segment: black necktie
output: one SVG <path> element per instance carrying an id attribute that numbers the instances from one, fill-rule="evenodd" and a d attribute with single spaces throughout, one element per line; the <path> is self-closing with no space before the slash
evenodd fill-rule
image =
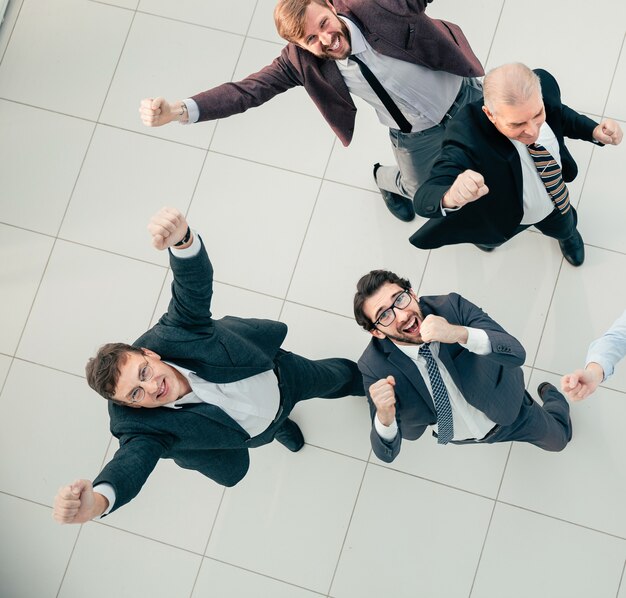
<path id="1" fill-rule="evenodd" d="M 390 96 L 373 73 L 361 59 L 354 55 L 348 57 L 359 66 L 361 73 L 397 124 L 399 129 L 404 133 L 410 133 L 412 129 L 412 125 L 408 121 Z"/>
<path id="2" fill-rule="evenodd" d="M 527 148 L 533 160 L 542 181 L 554 205 L 562 214 L 566 214 L 570 210 L 569 193 L 562 176 L 562 170 L 554 158 L 545 147 L 539 144 L 529 144 Z"/>

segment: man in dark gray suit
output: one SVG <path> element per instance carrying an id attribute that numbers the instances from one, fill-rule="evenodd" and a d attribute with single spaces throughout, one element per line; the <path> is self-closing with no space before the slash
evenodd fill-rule
<path id="1" fill-rule="evenodd" d="M 160 126 L 176 120 L 185 123 L 221 119 L 260 105 L 291 88 L 302 86 L 345 147 L 352 141 L 357 109 L 351 96 L 358 96 L 374 108 L 381 123 L 388 128 L 397 166 L 374 165 L 374 179 L 389 210 L 401 220 L 410 221 L 415 215 L 412 200 L 416 190 L 427 177 L 438 154 L 447 125 L 462 106 L 482 97 L 481 89 L 475 78 L 484 74 L 483 69 L 460 28 L 453 23 L 428 17 L 424 12 L 430 0 L 278 0 L 274 13 L 277 31 L 288 43 L 273 63 L 237 82 L 228 82 L 184 100 L 170 103 L 161 97 L 144 99 L 139 107 L 142 120 L 147 126 Z"/>
<path id="2" fill-rule="evenodd" d="M 116 343 L 104 345 L 86 366 L 87 380 L 92 388 L 108 399 L 111 431 L 120 440 L 120 448 L 93 483 L 81 479 L 60 489 L 55 499 L 54 518 L 61 523 L 81 523 L 109 513 L 127 503 L 136 496 L 161 457 L 172 459 L 183 468 L 195 470 L 225 486 L 233 486 L 243 478 L 249 467 L 248 449 L 270 443 L 274 438 L 296 453 L 305 443 L 299 428 L 288 416 L 297 402 L 314 397 L 331 398 L 364 394 L 361 376 L 354 361 L 338 358 L 313 361 L 280 349 L 288 328 L 283 322 L 229 317 L 212 319 L 210 308 L 213 286 L 213 270 L 201 238 L 190 230 L 184 216 L 175 209 L 164 208 L 151 219 L 149 227 L 156 249 L 170 249 L 170 265 L 173 272 L 172 297 L 167 311 L 156 324 L 131 345 Z"/>
<path id="3" fill-rule="evenodd" d="M 402 439 L 415 440 L 431 425 L 440 444 L 490 443 L 517 440 L 531 443 L 547 451 L 561 451 L 573 436 L 568 403 L 553 385 L 546 382 L 539 385 L 538 392 L 543 401 L 543 408 L 525 391 L 521 367 L 526 354 L 521 344 L 479 308 L 456 293 L 440 296 L 417 297 L 408 281 L 389 271 L 375 270 L 360 279 L 354 301 L 355 318 L 373 337 L 358 364 L 363 377 L 372 416 L 371 443 L 375 454 L 385 462 L 392 462 L 400 451 Z"/>

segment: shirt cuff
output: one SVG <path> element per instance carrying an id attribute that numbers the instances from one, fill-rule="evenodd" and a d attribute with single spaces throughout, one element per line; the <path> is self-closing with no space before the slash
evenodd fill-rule
<path id="1" fill-rule="evenodd" d="M 590 363 L 597 363 L 602 368 L 604 376 L 601 382 L 603 382 L 608 378 L 613 375 L 614 371 L 613 365 L 601 355 L 599 354 L 588 353 L 586 361 L 586 366 Z"/>
<path id="2" fill-rule="evenodd" d="M 395 419 L 389 426 L 383 425 L 375 414 L 374 419 L 374 425 L 377 433 L 383 440 L 390 441 L 394 440 L 398 432 L 398 428 L 397 423 Z"/>
<path id="3" fill-rule="evenodd" d="M 95 485 L 93 490 L 108 499 L 108 508 L 99 516 L 92 519 L 97 522 L 111 511 L 115 503 L 116 498 L 116 494 L 114 488 L 109 484 L 105 482 Z"/>
<path id="4" fill-rule="evenodd" d="M 458 343 L 463 347 L 473 353 L 480 355 L 486 355 L 492 353 L 491 343 L 485 330 L 469 327 L 465 327 L 468 333 L 468 339 L 466 343 Z"/>
<path id="5" fill-rule="evenodd" d="M 192 99 L 184 99 L 183 102 L 187 108 L 188 118 L 188 122 L 181 122 L 183 125 L 195 123 L 199 120 L 199 109 L 197 103 Z"/>
<path id="6" fill-rule="evenodd" d="M 170 247 L 170 251 L 173 256 L 177 258 L 183 258 L 181 259 L 190 258 L 196 256 L 200 252 L 201 246 L 201 241 L 199 236 L 194 229 L 192 229 L 193 237 L 192 243 L 187 247 L 182 249 L 178 249 L 174 247 Z"/>

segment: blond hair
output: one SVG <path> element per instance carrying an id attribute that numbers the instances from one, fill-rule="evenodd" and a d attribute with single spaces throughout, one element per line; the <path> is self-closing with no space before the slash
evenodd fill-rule
<path id="1" fill-rule="evenodd" d="M 310 4 L 317 4 L 323 6 L 329 6 L 325 0 L 279 0 L 274 10 L 274 20 L 278 34 L 284 39 L 291 42 L 296 42 L 304 36 L 305 18 L 307 9 Z"/>

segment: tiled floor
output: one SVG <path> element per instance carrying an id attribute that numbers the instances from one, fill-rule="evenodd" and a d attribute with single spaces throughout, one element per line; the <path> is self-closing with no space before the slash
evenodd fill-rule
<path id="1" fill-rule="evenodd" d="M 525 444 L 440 448 L 428 437 L 404 446 L 401 457 L 386 467 L 370 453 L 368 412 L 363 398 L 302 404 L 294 411 L 309 443 L 299 455 L 276 444 L 253 450 L 250 472 L 239 486 L 226 490 L 197 474 L 162 461 L 137 500 L 101 523 L 62 527 L 51 521 L 51 503 L 58 487 L 78 477 L 93 478 L 117 446 L 109 435 L 105 403 L 88 389 L 82 377 L 85 359 L 105 340 L 132 340 L 157 317 L 166 303 L 170 278 L 164 255 L 150 249 L 145 227 L 148 217 L 165 203 L 180 207 L 203 234 L 216 267 L 215 313 L 277 318 L 290 325 L 286 347 L 312 357 L 343 355 L 357 359 L 369 339 L 350 318 L 355 280 L 370 268 L 385 266 L 409 276 L 422 295 L 457 291 L 476 302 L 522 340 L 529 354 L 524 373 L 531 389 L 583 364 L 586 347 L 623 310 L 626 296 L 626 205 L 620 178 L 626 166 L 626 145 L 601 149 L 582 142 L 571 142 L 581 173 L 572 187 L 587 248 L 587 262 L 579 270 L 564 264 L 555 242 L 529 230 L 490 256 L 466 245 L 419 253 L 406 242 L 415 226 L 390 218 L 371 182 L 371 163 L 392 159 L 385 131 L 368 108 L 360 109 L 355 139 L 349 150 L 338 143 L 302 89 L 292 90 L 264 106 L 228 120 L 189 127 L 143 128 L 136 113 L 140 98 L 157 94 L 177 99 L 262 67 L 281 50 L 270 15 L 275 0 L 12 0 L 0 34 L 0 586 L 2 598 L 166 597 L 393 598 L 625 598 L 626 520 L 626 366 L 588 401 L 573 406 L 574 440 L 562 454 L 548 454 Z M 626 123 L 626 3 L 622 0 L 552 0 L 436 0 L 429 14 L 459 23 L 487 67 L 516 59 L 551 70 L 560 82 L 566 103 L 596 118 L 607 115 Z"/>

